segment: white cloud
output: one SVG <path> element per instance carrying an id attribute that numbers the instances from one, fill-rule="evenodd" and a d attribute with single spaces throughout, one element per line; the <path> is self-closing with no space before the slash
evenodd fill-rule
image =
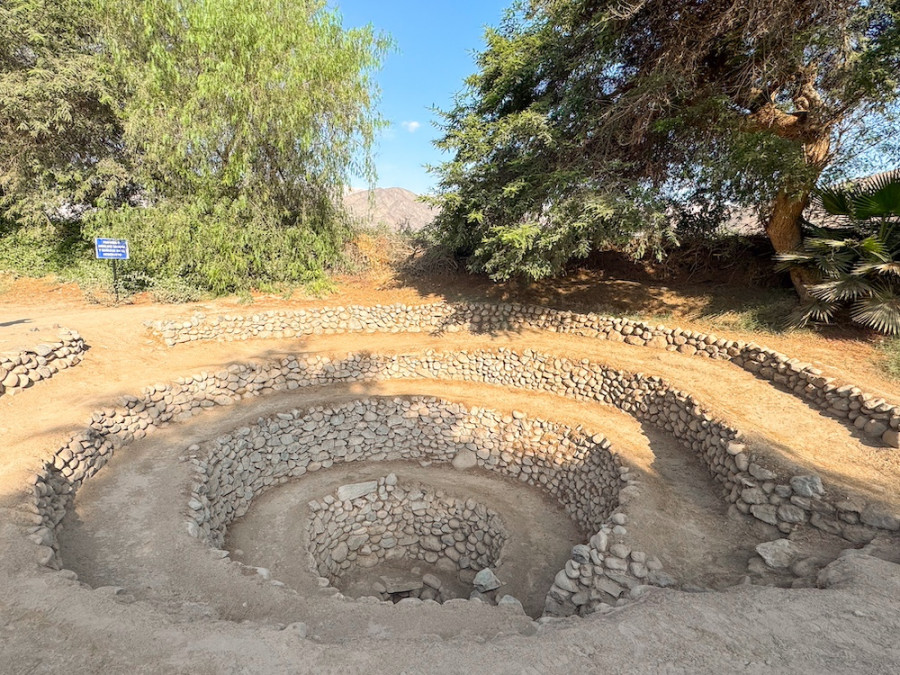
<path id="1" fill-rule="evenodd" d="M 410 133 L 414 133 L 421 127 L 421 123 L 417 121 L 403 121 L 401 124 L 402 127 Z"/>

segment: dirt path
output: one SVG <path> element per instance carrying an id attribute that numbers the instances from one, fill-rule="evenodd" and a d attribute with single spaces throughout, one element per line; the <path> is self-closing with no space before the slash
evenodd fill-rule
<path id="1" fill-rule="evenodd" d="M 296 293 L 289 299 L 273 294 L 254 294 L 252 303 L 234 297 L 175 305 L 155 304 L 143 296 L 115 309 L 88 302 L 74 284 L 62 285 L 52 281 L 22 279 L 5 284 L 5 292 L 0 293 L 0 324 L 10 320 L 63 325 L 116 325 L 116 318 L 129 317 L 128 322 L 186 317 L 194 313 L 245 315 L 263 311 L 357 304 L 362 305 L 456 301 L 518 302 L 578 311 L 627 316 L 744 341 L 760 343 L 830 371 L 835 376 L 862 386 L 866 391 L 900 402 L 900 381 L 887 375 L 884 369 L 884 356 L 877 348 L 884 338 L 853 330 L 831 327 L 816 333 L 811 331 L 777 332 L 741 329 L 740 313 L 771 301 L 771 291 L 716 284 L 676 286 L 618 278 L 595 270 L 530 284 L 516 282 L 496 283 L 466 274 L 448 275 L 430 279 L 341 277 L 333 294 L 319 299 Z M 786 313 L 790 308 L 790 299 L 778 295 Z"/>

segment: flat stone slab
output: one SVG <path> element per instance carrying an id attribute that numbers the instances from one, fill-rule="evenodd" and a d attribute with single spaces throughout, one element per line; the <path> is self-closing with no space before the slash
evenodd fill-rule
<path id="1" fill-rule="evenodd" d="M 377 481 L 368 481 L 359 483 L 345 485 L 338 488 L 337 493 L 338 499 L 343 501 L 352 500 L 362 497 L 377 491 L 378 485 Z"/>
<path id="2" fill-rule="evenodd" d="M 381 582 L 385 588 L 385 592 L 390 594 L 395 593 L 409 592 L 422 589 L 424 585 L 421 577 L 411 577 L 391 576 L 385 575 L 380 577 Z"/>
<path id="3" fill-rule="evenodd" d="M 473 583 L 476 589 L 482 593 L 497 589 L 501 586 L 501 582 L 496 576 L 490 568 L 484 568 L 476 575 Z"/>
<path id="4" fill-rule="evenodd" d="M 605 577 L 599 576 L 594 579 L 594 587 L 598 590 L 603 592 L 615 598 L 619 598 L 623 592 L 623 588 L 611 579 Z"/>
<path id="5" fill-rule="evenodd" d="M 893 531 L 900 531 L 900 513 L 891 513 L 885 508 L 870 504 L 863 509 L 860 515 L 860 520 L 867 525 Z"/>

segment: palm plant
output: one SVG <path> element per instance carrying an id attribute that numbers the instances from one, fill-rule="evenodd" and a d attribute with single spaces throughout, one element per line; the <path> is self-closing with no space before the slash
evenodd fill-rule
<path id="1" fill-rule="evenodd" d="M 821 282 L 809 287 L 810 298 L 802 304 L 792 318 L 795 325 L 805 325 L 811 322 L 828 323 L 842 308 L 848 308 L 852 321 L 885 333 L 900 334 L 900 169 L 852 184 L 844 184 L 817 190 L 814 196 L 815 204 L 829 214 L 840 217 L 847 224 L 839 228 L 813 227 L 797 251 L 778 255 L 779 268 L 802 267 L 814 270 Z"/>

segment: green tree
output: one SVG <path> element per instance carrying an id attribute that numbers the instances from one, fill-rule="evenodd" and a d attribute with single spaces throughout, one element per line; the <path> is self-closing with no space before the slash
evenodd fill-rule
<path id="1" fill-rule="evenodd" d="M 557 272 L 565 261 L 611 241 L 658 240 L 675 204 L 720 205 L 725 202 L 758 206 L 775 251 L 791 251 L 799 244 L 801 216 L 813 187 L 825 169 L 850 158 L 855 151 L 846 141 L 872 141 L 886 130 L 898 132 L 894 119 L 900 69 L 900 3 L 893 0 L 532 0 L 516 4 L 501 27 L 487 32 L 487 48 L 478 56 L 478 70 L 445 118 L 445 134 L 438 145 L 453 157 L 436 169 L 440 180 L 436 202 L 444 209 L 436 224 L 438 234 L 459 252 L 472 257 L 472 266 L 502 278 L 519 272 L 534 277 Z M 794 269 L 794 282 L 802 291 L 806 279 Z"/>
<path id="2" fill-rule="evenodd" d="M 219 293 L 267 282 L 304 282 L 317 278 L 338 258 L 349 229 L 340 204 L 343 187 L 352 175 L 373 178 L 370 149 L 381 120 L 374 111 L 375 88 L 370 78 L 390 43 L 369 27 L 344 30 L 339 16 L 319 0 L 97 0 L 105 13 L 105 37 L 128 91 L 121 111 L 126 148 L 136 158 L 136 176 L 142 187 L 142 205 L 98 212 L 92 219 L 91 231 L 116 232 L 143 242 L 130 267 L 149 276 L 175 275 Z"/>
<path id="3" fill-rule="evenodd" d="M 0 181 L 0 221 L 6 221 L 6 229 L 27 226 L 45 227 L 65 220 L 66 215 L 102 201 L 121 202 L 133 187 L 122 143 L 122 127 L 115 107 L 121 96 L 120 83 L 110 76 L 108 61 L 100 42 L 100 25 L 91 0 L 4 0 L 0 5 Z"/>

